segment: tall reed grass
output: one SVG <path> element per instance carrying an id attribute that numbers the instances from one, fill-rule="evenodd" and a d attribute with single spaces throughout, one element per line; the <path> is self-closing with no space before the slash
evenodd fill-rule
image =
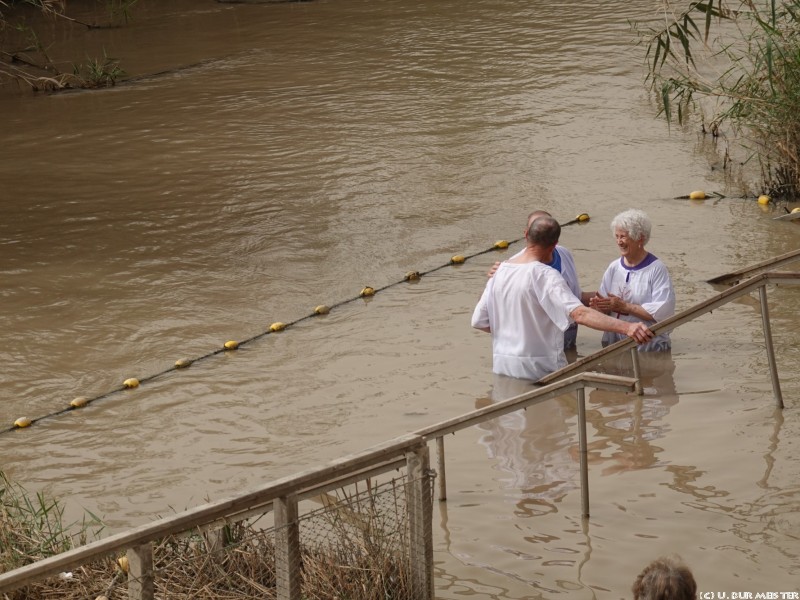
<path id="1" fill-rule="evenodd" d="M 29 493 L 23 488 L 10 480 L 4 472 L 0 471 L 0 572 L 8 571 L 65 551 L 86 543 L 89 537 L 96 537 L 103 528 L 99 519 L 87 511 L 88 519 L 86 517 L 79 523 L 64 523 L 64 507 L 58 500 L 48 497 L 44 492 Z"/>
<path id="2" fill-rule="evenodd" d="M 667 120 L 682 123 L 691 115 L 699 114 L 709 132 L 716 136 L 727 124 L 749 154 L 748 158 L 759 160 L 761 176 L 759 192 L 792 199 L 800 197 L 800 34 L 800 0 L 735 0 L 700 0 L 682 4 L 683 10 L 675 10 L 674 3 L 664 0 L 661 24 L 644 28 L 639 23 L 634 26 L 646 48 L 647 73 L 646 81 L 657 96 L 661 112 Z"/>

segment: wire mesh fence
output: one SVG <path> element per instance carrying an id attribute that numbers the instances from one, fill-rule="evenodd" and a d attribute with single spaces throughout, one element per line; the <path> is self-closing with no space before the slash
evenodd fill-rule
<path id="1" fill-rule="evenodd" d="M 276 524 L 277 516 L 270 512 L 228 525 L 211 532 L 197 532 L 179 537 L 169 537 L 146 547 L 147 558 L 152 554 L 152 569 L 142 577 L 132 576 L 137 570 L 131 562 L 131 554 L 94 561 L 68 573 L 58 574 L 4 595 L 3 600 L 81 599 L 116 600 L 128 598 L 131 591 L 137 596 L 179 600 L 188 599 L 231 600 L 287 597 L 286 589 L 294 589 L 302 599 L 397 600 L 426 597 L 415 585 L 413 560 L 427 554 L 417 546 L 422 536 L 432 536 L 430 518 L 419 522 L 427 531 L 412 532 L 415 519 L 409 517 L 409 510 L 421 489 L 425 503 L 432 503 L 433 472 L 427 471 L 421 479 L 411 480 L 406 473 L 382 482 L 369 479 L 296 502 L 296 517 L 285 524 Z M 286 554 L 284 544 L 287 534 L 296 534 L 297 551 Z M 290 561 L 283 575 L 280 568 L 287 555 Z M 281 576 L 291 578 L 289 582 L 281 582 Z"/>
<path id="2" fill-rule="evenodd" d="M 303 574 L 302 597 L 319 599 L 342 597 L 365 600 L 389 598 L 411 598 L 410 561 L 412 554 L 408 529 L 407 502 L 407 487 L 404 480 L 393 480 L 382 485 L 374 485 L 369 481 L 351 490 L 341 490 L 334 494 L 323 494 L 317 499 L 323 506 L 301 518 L 301 564 L 295 566 Z"/>

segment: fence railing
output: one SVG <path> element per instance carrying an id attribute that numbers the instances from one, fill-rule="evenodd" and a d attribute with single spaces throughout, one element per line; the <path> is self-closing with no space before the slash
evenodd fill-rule
<path id="1" fill-rule="evenodd" d="M 419 435 L 408 434 L 373 447 L 365 451 L 336 460 L 323 467 L 310 470 L 274 481 L 253 491 L 224 500 L 207 504 L 134 529 L 105 538 L 0 575 L 0 595 L 110 555 L 126 552 L 129 597 L 145 600 L 154 598 L 153 565 L 153 545 L 169 536 L 203 536 L 212 548 L 224 545 L 226 527 L 246 519 L 271 512 L 274 525 L 275 592 L 277 598 L 300 599 L 300 546 L 298 504 L 301 500 L 325 495 L 330 491 L 401 468 L 405 470 L 405 495 L 409 565 L 409 598 L 431 598 L 433 590 L 431 524 L 432 520 L 431 479 L 428 446 Z"/>
<path id="2" fill-rule="evenodd" d="M 357 531 L 374 533 L 373 523 L 357 510 L 327 493 L 398 470 L 405 470 L 402 488 L 404 518 L 400 519 L 403 539 L 405 565 L 399 578 L 408 580 L 406 595 L 393 590 L 392 598 L 430 599 L 434 597 L 432 523 L 432 483 L 434 472 L 438 480 L 438 498 L 446 501 L 445 453 L 444 436 L 517 410 L 574 392 L 577 396 L 582 515 L 589 516 L 588 463 L 585 400 L 585 387 L 625 392 L 641 391 L 635 341 L 620 341 L 543 378 L 530 391 L 512 398 L 430 426 L 334 461 L 325 466 L 280 479 L 245 494 L 201 506 L 143 526 L 99 540 L 0 575 L 0 594 L 5 594 L 75 568 L 122 552 L 126 553 L 128 598 L 139 600 L 152 600 L 155 596 L 155 574 L 162 571 L 154 567 L 153 546 L 168 537 L 201 538 L 210 551 L 217 552 L 229 542 L 230 526 L 271 513 L 272 550 L 274 565 L 274 595 L 260 594 L 265 597 L 295 600 L 303 596 L 303 555 L 310 554 L 301 544 L 299 501 L 321 497 L 339 521 L 355 527 Z M 800 284 L 800 273 L 767 272 L 750 278 L 654 326 L 654 332 L 671 330 L 755 290 L 759 291 L 762 319 L 773 388 L 778 406 L 783 407 L 772 341 L 766 292 L 766 285 Z M 589 366 L 630 350 L 634 363 L 634 378 L 586 372 Z M 437 472 L 430 471 L 428 444 L 432 439 L 437 445 Z M 368 503 L 375 511 L 376 500 L 372 495 Z"/>
<path id="3" fill-rule="evenodd" d="M 766 289 L 766 285 L 800 285 L 800 272 L 766 272 L 749 278 L 710 298 L 672 316 L 651 327 L 653 333 L 669 332 L 742 296 L 757 290 L 759 294 L 763 330 L 771 380 L 776 404 L 780 409 L 784 407 L 783 399 L 778 375 L 773 343 Z M 603 361 L 626 352 L 630 352 L 633 364 L 634 377 L 639 383 L 640 375 L 637 347 L 635 340 L 627 339 L 613 344 L 540 379 L 537 383 L 548 384 L 582 371 Z M 641 394 L 641 385 L 637 382 L 637 392 Z M 798 252 L 793 260 L 800 258 L 800 250 Z"/>
<path id="4" fill-rule="evenodd" d="M 460 416 L 416 431 L 415 433 L 425 440 L 435 440 L 437 447 L 437 462 L 438 494 L 440 502 L 446 500 L 445 450 L 444 436 L 486 421 L 575 391 L 577 398 L 582 516 L 589 517 L 588 462 L 588 446 L 586 428 L 585 387 L 630 393 L 636 389 L 636 380 L 632 378 L 588 372 L 584 372 L 548 385 Z"/>
<path id="5" fill-rule="evenodd" d="M 209 549 L 218 552 L 224 548 L 230 526 L 270 512 L 274 523 L 271 552 L 274 563 L 274 597 L 289 600 L 302 598 L 302 552 L 299 528 L 303 518 L 298 511 L 298 502 L 317 497 L 332 506 L 338 516 L 344 515 L 357 523 L 364 515 L 334 499 L 328 492 L 399 469 L 405 470 L 404 514 L 405 541 L 408 566 L 406 595 L 396 590 L 390 595 L 396 598 L 433 599 L 432 485 L 434 473 L 443 483 L 445 474 L 442 436 L 548 399 L 576 392 L 582 407 L 585 387 L 622 391 L 633 391 L 634 379 L 594 373 L 582 373 L 489 407 L 483 408 L 334 461 L 325 466 L 280 479 L 245 494 L 209 504 L 94 542 L 0 575 L 0 595 L 124 551 L 126 556 L 128 598 L 139 600 L 150 600 L 155 597 L 157 587 L 155 577 L 160 570 L 154 566 L 154 549 L 167 537 L 199 537 Z M 581 464 L 585 512 L 588 512 L 588 494 L 585 413 L 581 410 Z M 428 441 L 435 437 L 440 450 L 438 474 L 430 470 Z"/>
<path id="6" fill-rule="evenodd" d="M 792 262 L 800 260 L 800 248 L 796 250 L 756 263 L 747 266 L 729 273 L 718 276 L 708 280 L 708 283 L 715 284 L 734 284 L 746 278 L 751 277 L 763 271 L 769 271 L 774 270 Z"/>

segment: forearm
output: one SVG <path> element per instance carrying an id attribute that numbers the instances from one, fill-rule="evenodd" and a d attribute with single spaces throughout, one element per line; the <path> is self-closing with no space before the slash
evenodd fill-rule
<path id="1" fill-rule="evenodd" d="M 635 317 L 643 321 L 655 321 L 654 317 L 640 305 L 619 301 L 620 305 L 619 310 L 615 309 L 613 311 L 623 314 L 627 314 Z"/>
<path id="2" fill-rule="evenodd" d="M 627 335 L 628 331 L 626 323 L 618 319 L 609 316 L 592 308 L 582 306 L 575 309 L 570 316 L 579 324 L 601 331 L 605 331 L 617 333 L 623 335 Z"/>

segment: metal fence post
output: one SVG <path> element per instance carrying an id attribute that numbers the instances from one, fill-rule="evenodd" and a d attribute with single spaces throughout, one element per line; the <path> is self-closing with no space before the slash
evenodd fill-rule
<path id="1" fill-rule="evenodd" d="M 445 459 L 445 448 L 443 435 L 436 438 L 437 450 L 437 467 L 438 493 L 440 502 L 446 501 L 447 497 L 446 486 Z"/>
<path id="2" fill-rule="evenodd" d="M 633 368 L 634 375 L 635 381 L 635 392 L 639 395 L 643 395 L 643 388 L 641 380 L 641 371 L 639 359 L 638 347 L 634 346 L 631 350 L 631 356 Z"/>
<path id="3" fill-rule="evenodd" d="M 407 499 L 409 528 L 411 584 L 412 597 L 421 600 L 432 600 L 434 596 L 432 523 L 432 493 L 429 475 L 429 451 L 426 444 L 422 444 L 416 451 L 406 453 L 408 485 Z"/>
<path id="4" fill-rule="evenodd" d="M 128 565 L 128 598 L 131 600 L 154 600 L 153 557 L 152 544 L 148 544 L 150 543 L 130 548 L 127 551 Z"/>
<path id="5" fill-rule="evenodd" d="M 273 501 L 275 532 L 275 565 L 277 596 L 278 600 L 299 600 L 301 596 L 300 568 L 300 545 L 297 500 L 294 495 L 277 498 Z"/>
<path id="6" fill-rule="evenodd" d="M 588 451 L 586 425 L 585 396 L 585 388 L 581 387 L 576 391 L 577 397 L 579 440 L 580 473 L 581 489 L 581 497 L 582 515 L 585 519 L 589 517 L 589 494 L 588 471 Z"/>
<path id="7" fill-rule="evenodd" d="M 759 294 L 764 335 L 772 385 L 777 407 L 783 409 L 784 405 L 778 375 L 774 350 L 770 323 L 766 289 L 766 285 L 759 286 Z"/>

